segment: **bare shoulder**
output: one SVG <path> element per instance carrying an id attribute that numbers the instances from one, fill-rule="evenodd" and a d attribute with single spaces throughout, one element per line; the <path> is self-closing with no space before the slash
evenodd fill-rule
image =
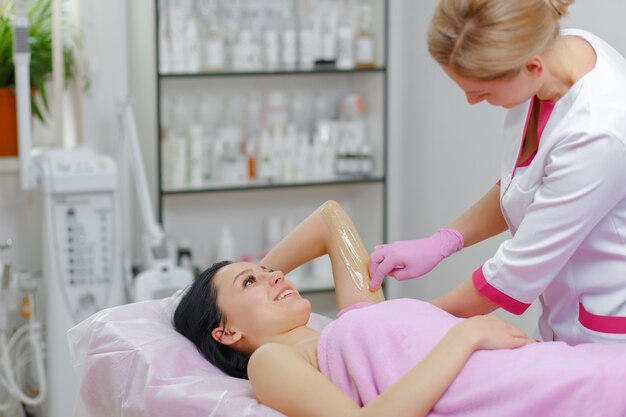
<path id="1" fill-rule="evenodd" d="M 298 352 L 295 348 L 277 343 L 267 343 L 258 348 L 251 356 L 248 365 L 248 376 L 254 388 L 255 383 L 262 383 L 268 377 L 273 377 L 282 370 L 289 370 L 293 366 L 300 367 L 305 366 L 309 366 L 313 367 L 300 352 Z"/>
<path id="2" fill-rule="evenodd" d="M 248 375 L 256 397 L 261 403 L 277 410 L 288 416 L 311 417 L 342 417 L 351 416 L 359 407 L 338 388 L 334 385 L 320 372 L 296 349 L 289 346 L 273 343 L 269 343 L 262 346 L 255 351 L 251 357 L 248 366 Z"/>
<path id="3" fill-rule="evenodd" d="M 299 354 L 295 348 L 285 345 L 277 343 L 266 343 L 255 350 L 255 351 L 251 356 L 248 364 L 248 368 L 261 366 L 264 362 L 277 360 L 283 358 L 287 358 L 291 360 L 303 359 L 303 357 Z"/>

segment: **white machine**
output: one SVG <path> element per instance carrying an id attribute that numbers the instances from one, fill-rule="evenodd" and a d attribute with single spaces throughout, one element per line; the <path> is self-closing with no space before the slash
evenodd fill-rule
<path id="1" fill-rule="evenodd" d="M 21 183 L 24 190 L 41 186 L 43 201 L 43 275 L 46 310 L 44 330 L 47 350 L 48 397 L 42 411 L 45 417 L 66 417 L 73 414 L 78 385 L 71 366 L 66 332 L 77 323 L 102 308 L 125 303 L 120 250 L 120 219 L 117 166 L 114 160 L 88 149 L 60 149 L 44 150 L 35 158 L 31 158 L 31 151 L 29 63 L 30 59 L 28 40 L 29 23 L 26 12 L 27 0 L 16 1 L 14 60 L 15 64 Z M 53 76 L 56 98 L 61 97 L 63 65 L 60 35 L 59 2 L 55 0 L 53 4 Z M 55 110 L 61 113 L 61 106 Z M 62 114 L 57 114 L 59 120 Z"/>
<path id="2" fill-rule="evenodd" d="M 74 325 L 103 308 L 110 305 L 109 299 L 121 301 L 123 296 L 123 288 L 121 276 L 120 243 L 117 172 L 115 161 L 110 157 L 99 155 L 88 149 L 54 150 L 46 152 L 41 159 L 44 214 L 44 270 L 46 290 L 48 294 L 48 329 L 51 334 L 63 333 L 66 328 L 59 328 L 58 332 L 53 328 L 59 323 Z"/>
<path id="3" fill-rule="evenodd" d="M 168 247 L 163 230 L 155 218 L 150 199 L 143 161 L 141 156 L 138 138 L 131 101 L 127 101 L 121 105 L 119 114 L 124 142 L 124 149 L 129 155 L 131 171 L 134 179 L 135 189 L 144 226 L 144 243 L 147 268 L 138 275 L 131 284 L 133 299 L 139 301 L 162 298 L 172 295 L 176 291 L 189 285 L 193 280 L 193 275 L 190 270 L 178 267 L 174 262 L 173 257 L 168 252 Z"/>
<path id="4" fill-rule="evenodd" d="M 88 149 L 50 151 L 45 152 L 40 159 L 44 217 L 43 228 L 44 246 L 43 255 L 44 287 L 46 295 L 46 337 L 49 359 L 47 363 L 49 386 L 48 416 L 53 417 L 71 415 L 79 385 L 72 371 L 66 332 L 74 325 L 103 308 L 125 303 L 121 271 L 120 236 L 117 172 L 115 162 L 112 158 L 96 154 Z"/>

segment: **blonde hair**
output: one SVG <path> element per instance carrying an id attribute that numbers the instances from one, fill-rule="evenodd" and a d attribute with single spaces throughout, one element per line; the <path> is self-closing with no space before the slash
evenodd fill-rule
<path id="1" fill-rule="evenodd" d="M 575 0 L 441 0 L 431 21 L 428 36 L 428 44 L 429 52 L 440 65 L 446 66 L 459 75 L 484 80 L 491 80 L 517 74 L 528 59 L 543 52 L 559 32 L 559 19 L 566 14 L 568 6 Z"/>

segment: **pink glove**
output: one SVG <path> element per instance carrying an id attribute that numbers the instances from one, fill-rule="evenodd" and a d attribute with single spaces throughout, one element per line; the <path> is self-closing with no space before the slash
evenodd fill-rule
<path id="1" fill-rule="evenodd" d="M 463 248 L 464 244 L 463 236 L 456 230 L 442 228 L 432 235 L 424 239 L 397 241 L 389 244 L 377 245 L 370 256 L 369 269 L 371 278 L 370 289 L 374 290 L 379 288 L 385 276 L 388 275 L 400 281 L 421 276 L 432 270 L 440 261 Z"/>

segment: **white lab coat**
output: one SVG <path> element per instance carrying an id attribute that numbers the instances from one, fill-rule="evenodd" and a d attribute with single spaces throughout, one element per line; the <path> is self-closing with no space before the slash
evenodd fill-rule
<path id="1" fill-rule="evenodd" d="M 561 32 L 566 35 L 577 35 L 587 40 L 596 51 L 597 60 L 594 69 L 573 85 L 567 93 L 557 101 L 541 137 L 536 155 L 528 167 L 514 169 L 520 148 L 530 102 L 511 109 L 507 115 L 504 135 L 505 148 L 501 172 L 501 208 L 513 237 L 501 244 L 496 253 L 476 272 L 483 277 L 483 287 L 478 286 L 475 273 L 474 282 L 480 292 L 505 308 L 520 313 L 539 296 L 543 310 L 539 322 L 540 334 L 544 340 L 562 340 L 572 344 L 587 342 L 626 342 L 626 60 L 605 42 L 588 32 L 570 29 Z"/>

